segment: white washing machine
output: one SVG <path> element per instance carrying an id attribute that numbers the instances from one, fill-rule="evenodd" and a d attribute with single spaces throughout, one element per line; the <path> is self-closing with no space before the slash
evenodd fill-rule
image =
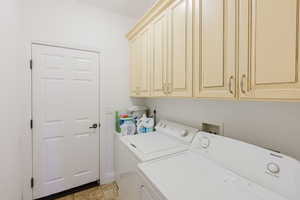
<path id="1" fill-rule="evenodd" d="M 129 136 L 120 137 L 116 147 L 115 158 L 116 165 L 115 166 L 116 179 L 119 189 L 119 196 L 121 200 L 139 200 L 139 181 L 137 171 L 137 164 L 140 163 L 156 159 L 173 154 L 186 151 L 188 150 L 195 135 L 198 131 L 198 129 L 168 121 L 161 120 L 156 127 L 156 131 L 151 133 Z"/>
<path id="2" fill-rule="evenodd" d="M 223 137 L 200 132 L 195 138 L 190 150 L 186 152 L 165 158 L 140 164 L 138 172 L 140 176 L 140 196 L 139 200 L 223 200 L 300 200 L 300 162 L 282 154 L 273 152 L 259 147 Z"/>

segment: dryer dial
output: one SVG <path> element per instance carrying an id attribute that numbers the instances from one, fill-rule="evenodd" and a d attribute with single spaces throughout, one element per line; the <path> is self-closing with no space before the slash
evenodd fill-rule
<path id="1" fill-rule="evenodd" d="M 210 142 L 209 138 L 205 137 L 202 137 L 200 143 L 202 148 L 206 149 L 210 146 Z"/>
<path id="2" fill-rule="evenodd" d="M 270 173 L 274 174 L 278 174 L 280 172 L 280 168 L 278 164 L 272 162 L 267 165 L 267 169 Z"/>
<path id="3" fill-rule="evenodd" d="M 188 136 L 188 131 L 186 130 L 181 130 L 180 133 L 181 136 L 184 137 Z"/>

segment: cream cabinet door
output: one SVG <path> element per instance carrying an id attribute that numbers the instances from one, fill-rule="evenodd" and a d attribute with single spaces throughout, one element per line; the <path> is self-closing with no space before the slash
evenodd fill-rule
<path id="1" fill-rule="evenodd" d="M 153 22 L 152 24 L 153 32 L 153 65 L 151 73 L 152 75 L 152 96 L 166 96 L 167 94 L 166 88 L 167 82 L 167 54 L 168 52 L 167 47 L 167 41 L 168 37 L 167 33 L 168 23 L 168 16 L 167 12 L 164 12 L 156 18 Z"/>
<path id="2" fill-rule="evenodd" d="M 215 98 L 234 99 L 236 92 L 235 88 L 236 72 L 236 0 L 194 0 L 194 12 L 195 17 L 194 24 L 194 96 L 206 98 Z"/>
<path id="3" fill-rule="evenodd" d="M 137 37 L 130 41 L 130 65 L 131 65 L 130 69 L 131 93 L 131 97 L 146 97 L 150 96 L 150 72 L 152 64 L 152 42 L 151 44 L 152 39 L 151 28 L 147 26 Z"/>
<path id="4" fill-rule="evenodd" d="M 139 55 L 138 74 L 138 96 L 145 97 L 149 97 L 150 95 L 150 79 L 152 64 L 152 35 L 151 26 L 147 27 L 140 33 L 139 38 Z"/>
<path id="5" fill-rule="evenodd" d="M 193 36 L 192 29 L 192 0 L 175 0 L 170 6 L 168 10 L 169 14 L 168 35 L 168 82 L 167 88 L 169 96 L 180 97 L 192 97 L 192 75 L 193 71 L 192 62 L 192 48 L 193 44 L 192 37 Z"/>
<path id="6" fill-rule="evenodd" d="M 138 65 L 140 57 L 139 52 L 139 40 L 136 38 L 135 38 L 130 41 L 129 40 L 130 56 L 130 94 L 133 98 L 134 97 L 138 95 L 138 90 L 139 78 L 138 73 L 139 75 L 138 69 Z"/>
<path id="7" fill-rule="evenodd" d="M 240 33 L 239 64 L 240 68 L 239 72 L 240 82 L 240 99 L 284 100 L 300 100 L 299 59 L 299 0 L 244 0 L 240 2 Z"/>

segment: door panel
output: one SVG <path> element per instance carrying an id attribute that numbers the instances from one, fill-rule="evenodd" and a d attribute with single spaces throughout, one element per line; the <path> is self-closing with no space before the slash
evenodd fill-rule
<path id="1" fill-rule="evenodd" d="M 69 57 L 69 62 L 71 67 L 71 83 L 69 89 L 70 95 L 73 97 L 70 105 L 72 109 L 70 111 L 72 139 L 71 143 L 72 155 L 76 155 L 76 159 L 73 160 L 73 164 L 74 168 L 72 173 L 73 181 L 72 187 L 76 187 L 80 185 L 98 180 L 99 174 L 99 137 L 98 130 L 89 128 L 95 123 L 99 123 L 98 111 L 98 87 L 99 83 L 98 78 L 99 71 L 98 70 L 98 56 L 95 54 L 85 53 L 87 52 L 71 51 Z"/>
<path id="2" fill-rule="evenodd" d="M 99 122 L 98 109 L 99 111 L 99 95 L 98 64 L 99 59 L 97 54 L 93 53 L 61 48 L 38 45 L 33 45 L 32 50 L 33 61 L 34 65 L 33 70 L 33 117 L 34 121 L 33 134 L 33 173 L 35 181 L 35 185 L 33 193 L 34 198 L 38 198 L 62 191 L 84 184 L 99 180 L 99 133 L 98 129 L 88 129 L 93 124 Z"/>
<path id="3" fill-rule="evenodd" d="M 235 49 L 236 41 L 236 25 L 235 27 L 236 19 L 236 7 L 235 0 L 230 0 L 226 1 L 222 0 L 204 0 L 198 1 L 194 0 L 194 5 L 195 14 L 194 29 L 194 93 L 196 97 L 219 98 L 224 98 L 233 99 L 235 96 L 235 89 L 236 47 Z"/>
<path id="4" fill-rule="evenodd" d="M 61 154 L 66 151 L 65 150 L 64 142 L 65 140 L 64 136 L 59 136 L 55 137 L 47 138 L 42 139 L 44 140 L 42 144 L 41 165 L 42 169 L 41 170 L 42 173 L 45 173 L 45 176 L 39 181 L 43 182 L 43 187 L 40 189 L 42 190 L 47 194 L 56 193 L 56 192 L 61 190 L 61 188 L 66 188 L 68 184 L 65 176 L 66 172 L 66 169 L 62 164 L 66 158 L 65 154 Z"/>
<path id="5" fill-rule="evenodd" d="M 150 71 L 152 63 L 152 36 L 151 29 L 152 28 L 148 27 L 141 33 L 139 40 L 140 38 L 140 63 L 138 67 L 139 67 L 139 87 L 138 85 L 139 92 L 139 96 L 150 96 Z"/>
<path id="6" fill-rule="evenodd" d="M 240 98 L 271 99 L 277 100 L 282 99 L 295 100 L 300 99 L 299 80 L 299 65 L 298 61 L 299 53 L 299 0 L 290 0 L 286 1 L 280 0 L 251 0 L 240 2 L 240 73 Z"/>
<path id="7" fill-rule="evenodd" d="M 224 87 L 224 65 L 223 61 L 224 51 L 224 2 L 219 0 L 204 0 L 202 9 L 203 13 L 202 18 L 202 30 L 203 28 L 202 37 L 202 56 L 203 84 L 204 88 L 215 87 Z"/>
<path id="8" fill-rule="evenodd" d="M 168 92 L 170 96 L 178 96 L 187 97 L 192 96 L 192 0 L 177 0 L 170 6 L 169 10 L 170 14 L 169 29 L 169 49 L 168 78 Z"/>
<path id="9" fill-rule="evenodd" d="M 137 38 L 135 38 L 129 42 L 130 44 L 130 92 L 132 97 L 137 96 L 138 78 L 138 71 L 139 53 L 138 49 L 139 47 Z"/>
<path id="10" fill-rule="evenodd" d="M 131 96 L 140 97 L 145 97 L 150 96 L 150 75 L 152 64 L 152 35 L 151 28 L 147 26 L 140 34 L 136 36 L 136 38 L 131 41 L 130 40 L 131 62 L 131 66 L 130 70 L 131 76 L 130 78 L 131 82 Z"/>
<path id="11" fill-rule="evenodd" d="M 166 92 L 165 87 L 167 83 L 167 38 L 168 16 L 166 12 L 165 12 L 158 17 L 156 18 L 152 24 L 153 30 L 153 57 L 152 78 L 152 95 L 155 96 L 165 96 Z"/>
<path id="12" fill-rule="evenodd" d="M 255 48 L 255 52 L 253 52 L 255 59 L 256 70 L 255 75 L 255 84 L 290 83 L 295 82 L 296 62 L 296 53 L 297 39 L 296 34 L 297 30 L 297 0 L 280 1 L 268 0 L 261 1 L 254 1 L 255 5 L 253 12 L 255 20 L 252 21 L 255 31 L 256 29 L 255 40 L 253 43 L 253 48 Z M 274 15 L 274 13 L 283 13 Z M 273 59 L 275 58 L 281 58 L 279 59 Z"/>
<path id="13" fill-rule="evenodd" d="M 40 181 L 44 183 L 44 188 L 42 189 L 49 193 L 56 192 L 60 188 L 64 188 L 67 184 L 65 175 L 66 169 L 62 164 L 66 157 L 64 143 L 67 137 L 64 135 L 66 122 L 65 118 L 64 107 L 63 103 L 65 100 L 63 93 L 65 82 L 61 76 L 57 76 L 49 75 L 48 77 L 44 75 L 43 77 L 48 79 L 44 80 L 41 86 L 41 92 L 43 91 L 45 99 L 44 99 L 44 122 L 43 127 L 41 127 L 44 131 L 44 135 L 42 136 L 40 145 L 41 151 L 40 150 L 41 159 L 40 166 L 41 173 L 45 175 Z M 53 101 L 47 101 L 47 99 L 53 99 Z"/>

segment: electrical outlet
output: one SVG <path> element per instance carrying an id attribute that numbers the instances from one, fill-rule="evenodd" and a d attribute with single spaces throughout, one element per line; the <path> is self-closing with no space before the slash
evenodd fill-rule
<path id="1" fill-rule="evenodd" d="M 201 123 L 202 131 L 210 133 L 217 135 L 221 135 L 224 136 L 224 127 L 223 123 L 211 122 L 203 122 L 202 125 Z"/>

